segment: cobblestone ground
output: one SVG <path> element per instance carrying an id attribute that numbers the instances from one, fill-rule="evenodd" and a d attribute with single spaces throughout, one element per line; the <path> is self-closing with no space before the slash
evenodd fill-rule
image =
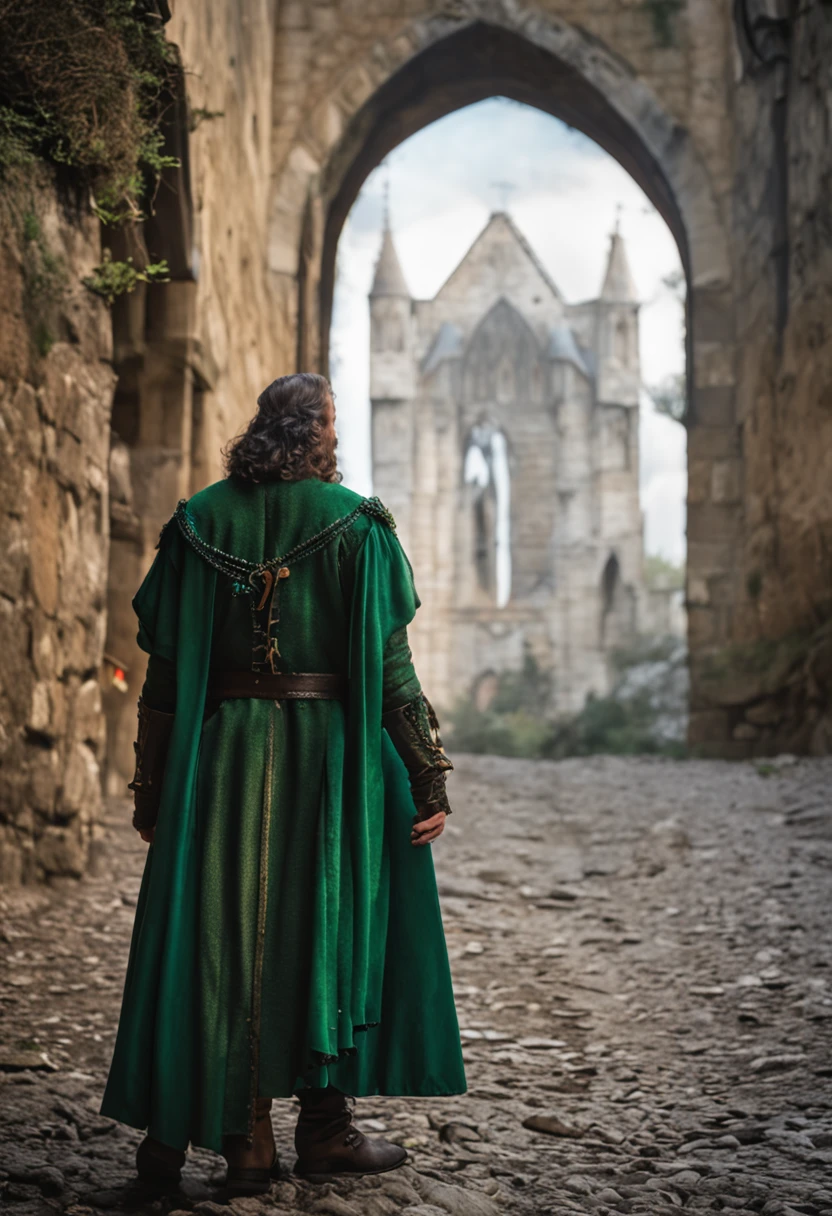
<path id="1" fill-rule="evenodd" d="M 769 765 L 615 759 L 545 763 L 462 757 L 451 790 L 456 810 L 436 853 L 470 1084 L 469 1095 L 448 1100 L 363 1099 L 358 1110 L 364 1130 L 398 1140 L 410 1149 L 410 1165 L 383 1178 L 316 1186 L 291 1180 L 292 1103 L 276 1102 L 275 1131 L 287 1172 L 265 1200 L 222 1201 L 222 1161 L 205 1151 L 190 1153 L 182 1190 L 157 1196 L 137 1189 L 131 1177 L 136 1134 L 96 1115 L 113 1036 L 144 847 L 128 829 L 126 803 L 112 808 L 92 877 L 79 884 L 7 896 L 3 909 L 4 967 L 0 1181 L 10 1213 L 119 1213 L 125 1211 L 223 1213 L 323 1213 L 332 1216 L 414 1216 L 641 1212 L 832 1213 L 832 944 L 829 926 L 832 879 L 832 762 L 781 759 Z"/>

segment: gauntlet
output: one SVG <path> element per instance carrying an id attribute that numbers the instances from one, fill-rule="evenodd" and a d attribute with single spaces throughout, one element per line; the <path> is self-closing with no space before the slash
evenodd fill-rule
<path id="1" fill-rule="evenodd" d="M 128 788 L 134 792 L 134 804 L 133 827 L 138 831 L 148 831 L 156 826 L 164 771 L 174 718 L 174 714 L 152 709 L 141 697 L 138 702 L 138 735 L 134 747 L 136 758 L 135 774 Z"/>
<path id="2" fill-rule="evenodd" d="M 423 821 L 442 811 L 451 814 L 446 791 L 446 773 L 454 767 L 443 750 L 437 718 L 429 700 L 422 694 L 402 706 L 384 713 L 382 722 L 409 774 L 411 790 L 419 821 Z"/>

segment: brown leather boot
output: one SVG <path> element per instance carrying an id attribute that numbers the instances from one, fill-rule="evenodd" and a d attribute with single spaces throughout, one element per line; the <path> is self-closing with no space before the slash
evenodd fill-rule
<path id="1" fill-rule="evenodd" d="M 155 1185 L 176 1185 L 180 1182 L 181 1169 L 184 1164 L 186 1156 L 185 1151 L 177 1150 L 147 1135 L 138 1147 L 136 1154 L 136 1166 L 139 1177 L 144 1182 Z"/>
<path id="2" fill-rule="evenodd" d="M 271 1180 L 280 1176 L 280 1165 L 276 1150 L 270 1115 L 272 1100 L 268 1098 L 256 1098 L 253 1139 L 251 1143 L 245 1135 L 228 1135 L 223 1137 L 223 1153 L 228 1164 L 225 1192 L 228 1197 L 239 1197 L 259 1195 L 269 1191 Z"/>
<path id="3" fill-rule="evenodd" d="M 367 1139 L 353 1124 L 352 1099 L 331 1086 L 326 1089 L 310 1089 L 297 1092 L 301 1109 L 295 1133 L 295 1145 L 298 1155 L 293 1172 L 312 1181 L 327 1181 L 334 1175 L 361 1175 L 385 1172 L 401 1166 L 407 1158 L 407 1150 L 382 1139 Z"/>

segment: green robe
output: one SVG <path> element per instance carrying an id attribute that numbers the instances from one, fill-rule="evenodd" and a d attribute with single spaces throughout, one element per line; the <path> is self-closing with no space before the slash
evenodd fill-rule
<path id="1" fill-rule="evenodd" d="M 102 1113 L 139 1128 L 174 1148 L 192 1143 L 220 1151 L 222 1135 L 248 1132 L 255 1096 L 288 1096 L 300 1087 L 333 1085 L 350 1094 L 442 1095 L 466 1090 L 459 1035 L 430 849 L 409 844 L 414 810 L 406 771 L 381 724 L 385 651 L 419 606 L 409 565 L 382 504 L 316 479 L 253 485 L 233 478 L 213 485 L 180 506 L 160 538 L 159 553 L 134 601 L 142 649 L 176 669 L 176 708 L 154 843 L 150 848 L 138 902 L 120 1022 Z M 206 716 L 208 668 L 268 669 L 267 650 L 274 644 L 278 671 L 346 673 L 348 701 L 228 699 Z M 269 606 L 269 578 L 286 567 Z"/>

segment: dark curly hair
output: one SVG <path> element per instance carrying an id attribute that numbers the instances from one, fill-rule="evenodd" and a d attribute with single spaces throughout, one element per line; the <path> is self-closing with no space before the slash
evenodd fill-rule
<path id="1" fill-rule="evenodd" d="M 298 373 L 277 378 L 260 395 L 257 402 L 258 410 L 244 432 L 229 442 L 224 452 L 226 472 L 252 482 L 263 482 L 278 479 L 292 481 L 314 478 L 328 482 L 340 482 L 342 476 L 337 470 L 335 450 L 337 441 L 329 429 L 324 415 L 328 401 L 334 395 L 326 377 L 311 373 Z"/>

